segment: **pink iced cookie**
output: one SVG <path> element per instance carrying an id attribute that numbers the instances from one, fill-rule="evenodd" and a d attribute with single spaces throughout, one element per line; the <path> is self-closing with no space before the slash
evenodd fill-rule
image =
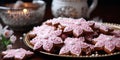
<path id="1" fill-rule="evenodd" d="M 115 36 L 110 36 L 102 34 L 101 33 L 98 37 L 93 39 L 93 43 L 94 41 L 95 43 L 99 41 L 108 40 L 114 37 Z"/>
<path id="2" fill-rule="evenodd" d="M 116 50 L 120 50 L 120 38 L 112 36 L 104 35 L 102 34 L 97 38 L 94 40 L 97 41 L 95 45 L 96 50 L 103 50 L 107 53 L 112 53 Z"/>
<path id="3" fill-rule="evenodd" d="M 110 33 L 117 37 L 120 37 L 120 30 L 115 30 L 112 32 Z"/>
<path id="4" fill-rule="evenodd" d="M 74 19 L 71 21 L 70 20 L 68 24 L 68 22 L 65 23 L 67 24 L 66 27 L 73 27 L 73 29 L 77 27 L 82 27 L 80 28 L 87 32 L 93 32 L 92 28 L 90 26 L 92 25 L 92 21 L 91 23 L 86 21 L 85 19 L 81 18 L 79 19 Z M 63 23 L 65 22 L 61 22 L 61 24 Z M 74 22 L 74 23 L 73 24 L 73 22 Z M 93 24 L 94 24 L 94 23 L 93 22 Z M 71 22 L 71 23 L 70 23 L 70 22 Z"/>
<path id="5" fill-rule="evenodd" d="M 59 21 L 55 19 L 49 19 L 51 20 L 47 20 L 47 21 L 43 23 L 49 25 L 54 25 L 59 24 Z"/>
<path id="6" fill-rule="evenodd" d="M 38 38 L 48 38 L 52 36 L 60 36 L 62 34 L 62 30 L 55 30 L 51 27 L 52 28 L 39 29 L 39 28 L 37 29 L 37 28 L 30 32 L 29 34 L 37 34 L 35 35 L 40 37 Z M 38 29 L 40 30 L 38 32 Z"/>
<path id="7" fill-rule="evenodd" d="M 34 45 L 34 49 L 33 47 L 34 50 L 39 50 L 37 49 L 42 50 L 42 49 L 48 52 L 51 52 L 55 45 L 58 45 L 63 44 L 63 40 L 59 37 L 50 37 L 47 39 L 41 39 L 37 41 Z"/>
<path id="8" fill-rule="evenodd" d="M 93 32 L 93 30 L 90 26 L 86 24 L 82 24 L 81 27 L 85 32 Z"/>
<path id="9" fill-rule="evenodd" d="M 108 33 L 111 29 L 111 28 L 107 26 L 102 24 L 103 23 L 98 23 L 96 22 L 94 26 L 94 28 L 95 28 L 99 29 L 101 33 Z"/>
<path id="10" fill-rule="evenodd" d="M 60 36 L 62 34 L 62 30 L 56 30 L 54 31 L 50 31 L 52 32 L 48 33 L 49 37 L 54 36 Z"/>
<path id="11" fill-rule="evenodd" d="M 63 24 L 65 26 L 63 23 L 73 24 L 73 23 L 75 19 L 70 18 L 66 18 L 58 17 L 60 18 L 55 18 L 48 20 L 45 22 L 43 23 L 45 24 L 55 26 L 53 25 L 59 24 Z"/>
<path id="12" fill-rule="evenodd" d="M 25 58 L 26 56 L 30 56 L 33 55 L 33 52 L 29 51 L 24 50 L 26 49 L 21 48 L 19 49 L 13 49 L 4 51 L 1 53 L 5 56 L 3 56 L 4 59 L 9 58 L 13 58 L 21 60 Z"/>
<path id="13" fill-rule="evenodd" d="M 64 33 L 69 32 L 67 33 L 72 32 L 75 37 L 78 37 L 84 32 L 82 31 L 87 32 L 93 32 L 92 28 L 90 27 L 94 25 L 94 22 L 89 22 L 91 21 L 88 22 L 84 19 L 82 18 L 78 19 L 68 18 L 64 18 L 58 17 L 60 18 L 56 18 L 46 21 L 45 24 L 50 24 L 50 26 L 58 25 L 54 27 L 58 27 L 56 28 L 63 30 L 63 33 L 66 32 Z"/>
<path id="14" fill-rule="evenodd" d="M 67 55 L 72 54 L 73 55 L 80 56 L 82 54 L 83 50 L 88 50 L 86 49 L 91 47 L 87 44 L 83 42 L 84 40 L 84 38 L 82 37 L 78 38 L 66 38 L 64 42 L 65 44 L 60 50 L 59 54 L 62 55 Z"/>
<path id="15" fill-rule="evenodd" d="M 46 25 L 42 26 L 34 28 L 32 32 L 30 33 L 34 33 L 37 35 L 33 38 L 32 39 L 30 42 L 32 45 L 33 43 L 34 48 L 32 49 L 37 50 L 44 50 L 48 52 L 52 52 L 51 51 L 55 45 L 59 45 L 63 43 L 63 39 L 62 41 L 61 37 L 58 37 L 62 34 L 62 30 L 57 29 L 56 31 L 54 28 L 54 27 Z"/>
<path id="16" fill-rule="evenodd" d="M 43 35 L 45 33 L 49 33 L 50 31 L 54 31 L 55 29 L 55 27 L 50 26 L 46 25 L 43 25 L 35 27 L 33 29 L 29 34 L 30 34 Z"/>
<path id="17" fill-rule="evenodd" d="M 70 25 L 66 27 L 65 28 L 63 32 L 68 32 L 73 31 L 73 34 L 78 37 L 80 35 L 84 32 L 82 31 L 89 32 L 93 32 L 92 28 L 87 25 Z"/>
<path id="18" fill-rule="evenodd" d="M 92 28 L 87 25 L 70 25 L 66 27 L 65 27 L 63 32 L 68 32 L 72 31 L 74 36 L 78 37 L 79 36 L 84 32 L 82 31 L 89 32 L 93 32 Z"/>
<path id="19" fill-rule="evenodd" d="M 79 36 L 83 33 L 83 29 L 79 26 L 75 25 L 70 25 L 66 27 L 65 28 L 63 32 L 71 32 L 72 31 L 74 36 L 78 37 Z"/>
<path id="20" fill-rule="evenodd" d="M 34 45 L 35 44 L 42 39 L 38 37 L 35 37 L 29 42 Z"/>

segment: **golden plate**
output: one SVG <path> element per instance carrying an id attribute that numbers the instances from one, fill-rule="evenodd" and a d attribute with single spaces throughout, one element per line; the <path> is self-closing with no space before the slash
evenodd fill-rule
<path id="1" fill-rule="evenodd" d="M 95 55 L 91 55 L 87 56 L 89 55 L 83 56 L 79 56 L 65 55 L 61 55 L 49 53 L 41 51 L 39 52 L 46 55 L 47 55 L 60 57 L 64 57 L 75 58 L 92 58 L 105 57 L 111 56 L 118 55 L 120 54 L 120 52 L 117 52 L 109 54 Z M 31 44 L 29 40 L 30 40 L 29 37 L 28 32 L 24 38 L 24 43 L 29 47 L 32 49 L 33 49 L 33 45 Z M 107 23 L 103 23 L 103 24 L 111 27 L 115 29 L 120 30 L 120 25 L 119 24 Z"/>

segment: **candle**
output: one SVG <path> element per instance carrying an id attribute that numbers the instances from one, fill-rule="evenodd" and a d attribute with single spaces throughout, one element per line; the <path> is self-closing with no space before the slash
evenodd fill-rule
<path id="1" fill-rule="evenodd" d="M 12 10 L 8 10 L 7 13 L 11 18 L 12 19 L 18 20 L 24 18 L 26 19 L 27 17 L 27 19 L 31 17 L 29 16 L 35 14 L 33 12 L 35 11 L 33 11 L 29 9 L 30 10 L 26 9 L 22 9 L 20 10 L 14 10 L 16 11 Z"/>
<path id="2" fill-rule="evenodd" d="M 26 9 L 22 9 L 24 10 L 12 11 L 11 13 L 11 10 L 8 10 L 7 13 L 12 14 L 18 14 L 16 13 L 21 14 L 19 13 L 23 14 L 26 14 L 30 12 Z"/>

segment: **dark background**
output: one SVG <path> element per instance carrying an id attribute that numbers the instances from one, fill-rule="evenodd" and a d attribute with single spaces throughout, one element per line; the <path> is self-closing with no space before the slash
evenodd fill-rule
<path id="1" fill-rule="evenodd" d="M 106 6 L 107 6 L 120 5 L 119 0 L 99 0 L 99 5 Z M 0 4 L 10 3 L 18 1 L 16 0 L 0 0 Z M 49 4 L 50 4 L 52 0 L 43 0 L 46 2 Z M 23 0 L 21 1 L 27 2 L 31 2 L 33 0 Z M 89 0 L 87 1 L 91 1 L 93 0 Z"/>
<path id="2" fill-rule="evenodd" d="M 98 17 L 99 17 L 105 21 L 106 22 L 119 23 L 120 23 L 120 1 L 119 3 L 120 0 L 98 0 L 98 4 L 96 9 L 91 13 L 91 18 Z M 46 19 L 53 18 L 53 17 L 49 15 L 52 15 L 50 11 L 51 5 L 52 0 L 44 0 L 47 4 L 46 13 L 45 17 L 46 15 Z M 16 0 L 0 0 L 0 4 L 12 3 L 16 2 Z M 22 1 L 26 2 L 30 2 L 33 0 L 22 0 Z M 90 4 L 92 1 L 93 0 L 88 0 L 89 6 Z"/>

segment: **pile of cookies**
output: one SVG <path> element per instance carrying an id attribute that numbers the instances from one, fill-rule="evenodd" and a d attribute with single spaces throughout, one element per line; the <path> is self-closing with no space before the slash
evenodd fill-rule
<path id="1" fill-rule="evenodd" d="M 102 51 L 108 54 L 116 52 L 116 51 L 120 51 L 120 32 L 119 30 L 115 30 L 108 26 L 101 24 L 103 23 L 99 23 L 92 21 L 86 21 L 86 20 L 82 18 L 78 19 L 68 18 L 64 18 L 58 17 L 60 18 L 55 18 L 48 20 L 45 22 L 40 26 L 34 27 L 32 31 L 29 32 L 29 36 L 31 37 L 30 42 L 33 46 L 33 48 L 34 50 L 43 51 L 47 52 L 52 53 L 63 55 L 73 55 L 77 56 L 84 55 L 90 55 L 96 52 Z"/>

